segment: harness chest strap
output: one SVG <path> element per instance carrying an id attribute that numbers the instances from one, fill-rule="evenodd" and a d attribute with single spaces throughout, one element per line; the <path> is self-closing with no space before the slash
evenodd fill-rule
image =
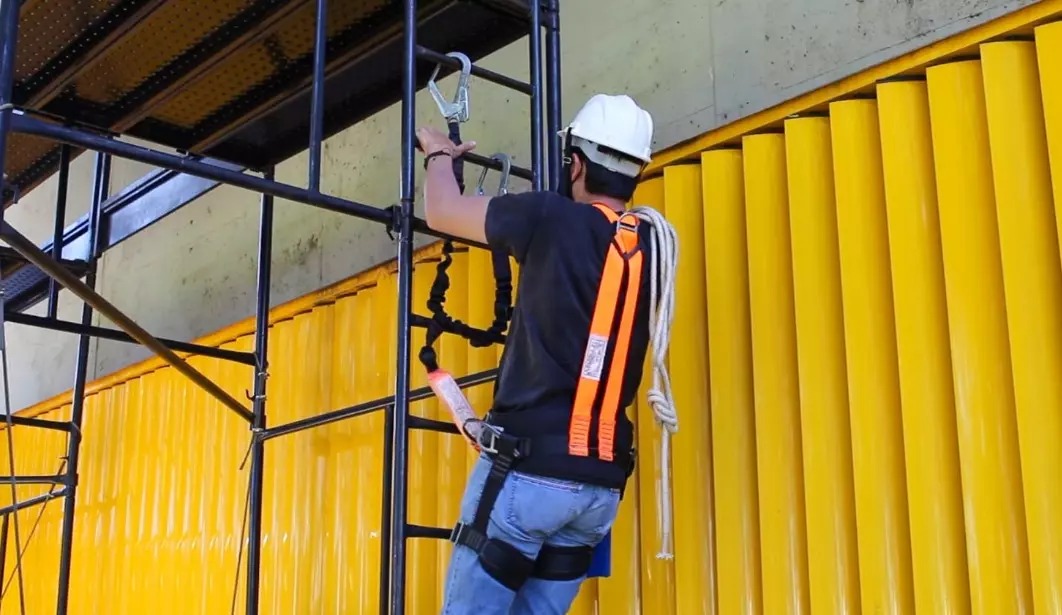
<path id="1" fill-rule="evenodd" d="M 579 380 L 573 405 L 569 433 L 569 455 L 585 456 L 590 454 L 589 438 L 593 419 L 593 408 L 599 392 L 601 377 L 605 370 L 605 360 L 616 317 L 617 306 L 620 306 L 619 327 L 616 332 L 616 341 L 598 416 L 597 445 L 598 457 L 611 462 L 614 458 L 614 440 L 616 423 L 641 279 L 643 254 L 638 244 L 638 219 L 629 213 L 620 214 L 605 206 L 595 202 L 594 206 L 616 226 L 616 233 L 608 248 L 596 299 Z M 626 291 L 621 301 L 624 277 L 627 281 Z"/>

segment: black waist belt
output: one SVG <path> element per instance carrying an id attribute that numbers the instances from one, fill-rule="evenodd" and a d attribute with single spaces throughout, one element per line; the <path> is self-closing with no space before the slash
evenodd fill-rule
<path id="1" fill-rule="evenodd" d="M 573 580 L 585 575 L 591 563 L 592 547 L 560 547 L 544 544 L 537 558 L 532 560 L 510 544 L 487 536 L 487 529 L 491 513 L 508 475 L 523 461 L 533 456 L 556 456 L 569 454 L 567 435 L 524 437 L 509 435 L 491 424 L 484 424 L 478 440 L 481 451 L 489 456 L 492 462 L 471 524 L 457 523 L 449 539 L 456 544 L 470 548 L 479 555 L 480 564 L 490 576 L 506 587 L 515 592 L 531 577 L 553 580 Z M 628 475 L 633 471 L 635 454 L 633 449 L 628 451 L 616 451 L 614 462 L 627 468 Z"/>

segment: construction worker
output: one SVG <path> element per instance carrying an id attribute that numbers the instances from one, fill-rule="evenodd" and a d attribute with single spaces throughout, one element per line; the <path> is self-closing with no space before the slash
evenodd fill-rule
<path id="1" fill-rule="evenodd" d="M 455 544 L 447 578 L 443 612 L 448 614 L 563 613 L 569 609 L 590 566 L 592 551 L 611 530 L 624 487 L 634 464 L 633 428 L 624 411 L 637 394 L 649 340 L 649 228 L 626 210 L 641 172 L 650 160 L 653 119 L 628 96 L 592 96 L 561 135 L 565 142 L 563 183 L 559 192 L 534 191 L 493 197 L 461 195 L 452 170 L 452 160 L 475 148 L 474 141 L 456 145 L 443 132 L 426 126 L 417 131 L 427 171 L 424 189 L 425 218 L 432 229 L 508 252 L 521 265 L 518 295 L 496 385 L 494 402 L 478 441 L 482 454 L 469 479 L 452 539 Z"/>

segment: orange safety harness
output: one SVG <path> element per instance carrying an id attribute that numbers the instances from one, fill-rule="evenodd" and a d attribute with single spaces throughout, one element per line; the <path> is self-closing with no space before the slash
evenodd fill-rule
<path id="1" fill-rule="evenodd" d="M 615 235 L 609 244 L 584 353 L 582 368 L 572 408 L 569 434 L 525 437 L 505 433 L 502 428 L 475 417 L 468 401 L 447 372 L 437 368 L 428 375 L 432 388 L 448 408 L 460 432 L 466 435 L 477 449 L 491 457 L 491 467 L 471 523 L 456 523 L 450 541 L 476 551 L 483 569 L 498 582 L 515 591 L 530 577 L 558 580 L 576 579 L 586 574 L 591 564 L 594 549 L 587 547 L 560 547 L 544 544 L 536 560 L 529 559 L 513 546 L 486 535 L 490 515 L 509 472 L 533 455 L 554 455 L 595 456 L 624 466 L 629 476 L 634 466 L 635 450 L 615 450 L 615 427 L 639 294 L 644 254 L 638 240 L 639 221 L 631 212 L 618 213 L 601 204 L 593 204 L 616 227 Z M 595 444 L 589 443 L 595 416 L 597 425 Z M 611 356 L 608 351 L 611 339 L 615 341 Z M 601 380 L 606 373 L 607 377 L 602 391 Z"/>
<path id="2" fill-rule="evenodd" d="M 626 292 L 623 298 L 613 357 L 598 413 L 597 448 L 599 459 L 613 461 L 614 438 L 616 419 L 636 310 L 642 271 L 643 252 L 638 243 L 638 219 L 628 211 L 620 214 L 601 204 L 595 203 L 595 207 L 615 225 L 616 233 L 609 246 L 597 295 L 579 381 L 575 395 L 569 433 L 569 455 L 586 456 L 590 453 L 589 441 L 594 404 L 597 399 L 606 356 L 622 288 L 626 278 Z"/>
<path id="3" fill-rule="evenodd" d="M 614 445 L 615 428 L 638 300 L 644 254 L 638 240 L 639 219 L 630 212 L 618 213 L 602 204 L 594 202 L 593 206 L 615 225 L 616 232 L 608 248 L 596 298 L 579 379 L 572 407 L 567 447 L 567 454 L 575 456 L 588 456 L 593 452 L 602 460 L 611 461 L 615 459 Z M 422 358 L 430 354 L 431 361 L 424 361 L 430 385 L 434 392 L 446 405 L 457 428 L 477 450 L 482 450 L 481 434 L 483 421 L 475 417 L 473 409 L 450 373 L 438 366 L 432 346 L 441 330 L 430 336 L 422 352 Z M 610 342 L 614 337 L 615 343 L 603 393 L 600 386 Z M 596 415 L 597 419 L 597 438 L 595 447 L 590 445 L 591 427 Z M 434 301 L 441 304 L 444 299 L 433 297 Z M 444 295 L 447 284 L 437 294 Z M 620 320 L 616 329 L 616 317 Z"/>

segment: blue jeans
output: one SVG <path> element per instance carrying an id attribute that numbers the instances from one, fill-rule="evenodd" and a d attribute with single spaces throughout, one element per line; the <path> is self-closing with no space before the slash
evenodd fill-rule
<path id="1" fill-rule="evenodd" d="M 596 546 L 605 536 L 614 522 L 620 499 L 619 490 L 550 478 L 510 472 L 491 513 L 487 534 L 510 544 L 534 560 L 543 544 L 555 546 Z M 478 563 L 478 555 L 467 547 L 454 545 L 448 572 L 442 614 L 448 615 L 541 614 L 566 613 L 577 595 L 585 576 L 571 581 L 547 581 L 530 577 L 517 593 L 510 590 L 489 576 Z M 481 457 L 471 473 L 461 505 L 461 523 L 471 523 L 491 464 L 489 458 Z"/>

